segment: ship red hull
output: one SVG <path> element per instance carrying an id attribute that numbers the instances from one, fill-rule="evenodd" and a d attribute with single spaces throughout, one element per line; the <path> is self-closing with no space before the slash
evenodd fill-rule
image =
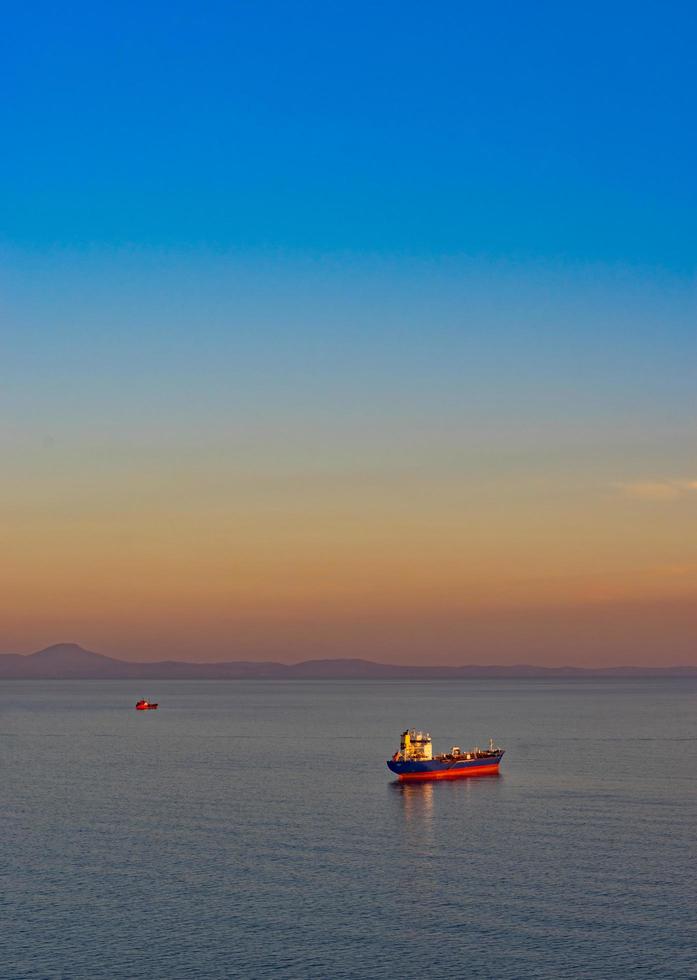
<path id="1" fill-rule="evenodd" d="M 429 781 L 443 779 L 455 779 L 468 778 L 474 776 L 493 775 L 499 772 L 499 763 L 486 765 L 476 766 L 460 769 L 448 769 L 424 772 L 401 773 L 398 777 L 400 781 Z"/>
<path id="2" fill-rule="evenodd" d="M 474 750 L 470 753 L 438 756 L 432 759 L 399 759 L 398 755 L 387 762 L 388 768 L 402 781 L 417 781 L 443 779 L 456 779 L 474 776 L 488 776 L 497 774 L 504 754 L 503 748 L 494 750 Z"/>

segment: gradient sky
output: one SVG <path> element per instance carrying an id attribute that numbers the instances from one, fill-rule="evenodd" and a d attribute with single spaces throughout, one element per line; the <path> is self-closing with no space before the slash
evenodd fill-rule
<path id="1" fill-rule="evenodd" d="M 0 45 L 4 98 L 0 118 L 0 651 L 24 652 L 64 639 L 126 659 L 280 659 L 352 655 L 402 663 L 697 664 L 697 288 L 697 137 L 695 127 L 697 15 L 692 4 L 495 4 L 185 3 L 112 5 L 30 3 L 7 14 Z"/>

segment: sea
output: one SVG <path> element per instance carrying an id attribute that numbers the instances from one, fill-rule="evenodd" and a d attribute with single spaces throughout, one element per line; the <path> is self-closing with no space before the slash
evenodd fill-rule
<path id="1" fill-rule="evenodd" d="M 9 681 L 0 690 L 0 976 L 5 980 L 24 978 L 371 978 L 697 978 L 697 679 L 590 680 L 334 681 Z M 500 775 L 434 783 L 398 784 L 385 765 L 406 726 L 430 730 L 437 750 L 487 744 L 490 737 L 506 748 Z M 160 702 L 158 711 L 135 712 L 134 704 L 141 696 Z"/>

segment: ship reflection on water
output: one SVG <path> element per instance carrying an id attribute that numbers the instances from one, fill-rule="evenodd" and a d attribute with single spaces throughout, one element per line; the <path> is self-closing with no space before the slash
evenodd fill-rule
<path id="1" fill-rule="evenodd" d="M 389 790 L 394 795 L 398 808 L 402 810 L 404 821 L 403 832 L 410 845 L 417 853 L 423 850 L 430 851 L 433 838 L 434 796 L 436 788 L 432 782 L 410 783 L 396 781 L 389 784 Z"/>
<path id="2" fill-rule="evenodd" d="M 432 826 L 435 809 L 440 802 L 447 807 L 455 803 L 460 804 L 466 803 L 474 794 L 481 790 L 483 784 L 497 784 L 502 777 L 499 773 L 496 773 L 472 779 L 417 781 L 413 782 L 396 780 L 389 783 L 388 788 L 393 797 L 401 806 L 405 822 L 405 829 L 413 831 L 420 836 L 427 835 Z"/>
<path id="3" fill-rule="evenodd" d="M 404 816 L 407 822 L 428 821 L 432 818 L 434 802 L 434 783 L 426 781 L 422 782 L 408 783 L 396 781 L 390 784 L 391 789 L 399 796 L 403 805 Z"/>
<path id="4" fill-rule="evenodd" d="M 404 783 L 397 781 L 389 784 L 390 791 L 398 801 L 404 817 L 405 831 L 421 841 L 424 837 L 429 837 L 433 826 L 433 812 L 435 787 L 433 783 L 426 782 L 420 783 Z"/>

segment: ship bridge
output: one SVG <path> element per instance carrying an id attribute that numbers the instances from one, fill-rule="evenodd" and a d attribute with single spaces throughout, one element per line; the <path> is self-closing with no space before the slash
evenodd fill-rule
<path id="1" fill-rule="evenodd" d="M 428 761 L 433 758 L 432 741 L 430 734 L 426 732 L 411 729 L 402 733 L 400 745 L 400 751 L 399 755 L 402 761 Z"/>

